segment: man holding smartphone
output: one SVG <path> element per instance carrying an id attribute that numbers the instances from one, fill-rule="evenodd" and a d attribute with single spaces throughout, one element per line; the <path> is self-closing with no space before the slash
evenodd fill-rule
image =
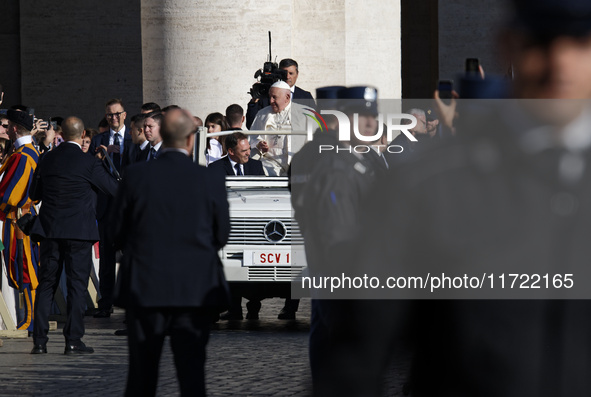
<path id="1" fill-rule="evenodd" d="M 387 351 L 388 342 L 378 335 L 390 326 L 390 336 L 402 330 L 416 348 L 413 359 L 411 392 L 413 396 L 591 396 L 591 340 L 591 302 L 588 295 L 591 222 L 591 70 L 591 2 L 576 0 L 514 0 L 515 14 L 500 37 L 505 63 L 513 66 L 516 74 L 511 86 L 514 100 L 474 101 L 464 100 L 457 118 L 454 98 L 449 107 L 440 105 L 446 125 L 457 127 L 458 137 L 412 161 L 400 173 L 391 175 L 379 185 L 378 199 L 366 205 L 365 219 L 371 220 L 363 230 L 370 238 L 359 244 L 367 246 L 364 271 L 383 278 L 395 273 L 422 276 L 429 274 L 493 275 L 495 283 L 479 283 L 480 288 L 444 288 L 436 292 L 389 290 L 388 297 L 394 300 L 389 315 L 380 316 L 380 323 L 368 328 L 366 337 L 375 342 L 376 351 Z M 561 282 L 574 274 L 574 285 L 536 283 L 523 280 L 535 274 L 556 276 Z M 511 273 L 520 278 L 513 285 L 502 284 L 502 277 Z"/>

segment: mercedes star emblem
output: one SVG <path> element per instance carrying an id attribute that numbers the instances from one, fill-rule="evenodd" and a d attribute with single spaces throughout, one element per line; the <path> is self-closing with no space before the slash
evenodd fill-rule
<path id="1" fill-rule="evenodd" d="M 281 241 L 286 237 L 287 231 L 285 226 L 282 222 L 277 220 L 274 220 L 267 223 L 264 228 L 264 233 L 265 237 L 268 241 L 273 243 L 277 243 Z"/>

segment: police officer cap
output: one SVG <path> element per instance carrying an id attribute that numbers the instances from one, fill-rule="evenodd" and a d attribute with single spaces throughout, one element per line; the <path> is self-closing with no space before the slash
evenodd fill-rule
<path id="1" fill-rule="evenodd" d="M 370 114 L 378 114 L 377 103 L 377 90 L 375 87 L 367 86 L 358 86 L 346 88 L 340 92 L 341 99 L 344 99 L 344 112 L 352 112 Z"/>
<path id="2" fill-rule="evenodd" d="M 325 87 L 321 87 L 316 89 L 316 93 L 317 103 L 319 109 L 332 110 L 336 110 L 340 108 L 339 105 L 340 92 L 347 87 L 341 86 L 327 86 Z"/>
<path id="3" fill-rule="evenodd" d="M 316 95 L 317 99 L 338 99 L 339 97 L 339 92 L 340 92 L 347 87 L 344 86 L 328 86 L 324 87 L 321 87 L 316 89 Z"/>
<path id="4" fill-rule="evenodd" d="M 33 117 L 28 114 L 28 113 L 21 111 L 11 109 L 7 109 L 7 118 L 12 122 L 25 128 L 26 130 L 31 131 L 33 128 Z"/>
<path id="5" fill-rule="evenodd" d="M 527 31 L 540 40 L 548 40 L 562 35 L 579 37 L 591 34 L 591 1 L 587 0 L 513 0 L 515 6 L 516 16 L 514 23 L 514 27 Z"/>

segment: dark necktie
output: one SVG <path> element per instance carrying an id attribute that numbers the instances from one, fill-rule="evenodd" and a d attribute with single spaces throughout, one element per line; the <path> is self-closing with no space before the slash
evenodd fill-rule
<path id="1" fill-rule="evenodd" d="M 117 152 L 113 152 L 112 160 L 117 171 L 120 171 L 121 165 L 121 156 L 118 150 Z M 113 142 L 113 146 L 117 147 L 120 151 L 120 136 L 117 132 L 116 134 L 115 132 Z"/>
<path id="2" fill-rule="evenodd" d="M 236 163 L 238 164 L 235 164 L 236 174 L 238 176 L 243 176 L 243 174 L 241 170 L 240 164 Z"/>
<path id="3" fill-rule="evenodd" d="M 155 160 L 156 158 L 156 151 L 155 147 L 152 147 L 150 150 L 150 155 L 149 160 Z"/>

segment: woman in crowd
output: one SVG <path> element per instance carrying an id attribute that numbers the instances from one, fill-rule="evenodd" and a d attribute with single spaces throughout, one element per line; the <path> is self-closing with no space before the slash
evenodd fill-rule
<path id="1" fill-rule="evenodd" d="M 92 139 L 94 136 L 98 134 L 97 130 L 91 128 L 87 128 L 86 130 L 85 128 L 85 135 L 82 143 L 81 148 L 84 153 L 87 153 Z"/>
<path id="2" fill-rule="evenodd" d="M 207 142 L 206 157 L 206 161 L 207 165 L 217 160 L 226 155 L 226 149 L 224 143 L 224 137 L 214 137 L 212 138 L 208 138 Z M 229 125 L 224 116 L 221 113 L 217 112 L 208 115 L 205 121 L 205 126 L 208 130 L 208 133 L 226 131 L 230 129 Z"/>

